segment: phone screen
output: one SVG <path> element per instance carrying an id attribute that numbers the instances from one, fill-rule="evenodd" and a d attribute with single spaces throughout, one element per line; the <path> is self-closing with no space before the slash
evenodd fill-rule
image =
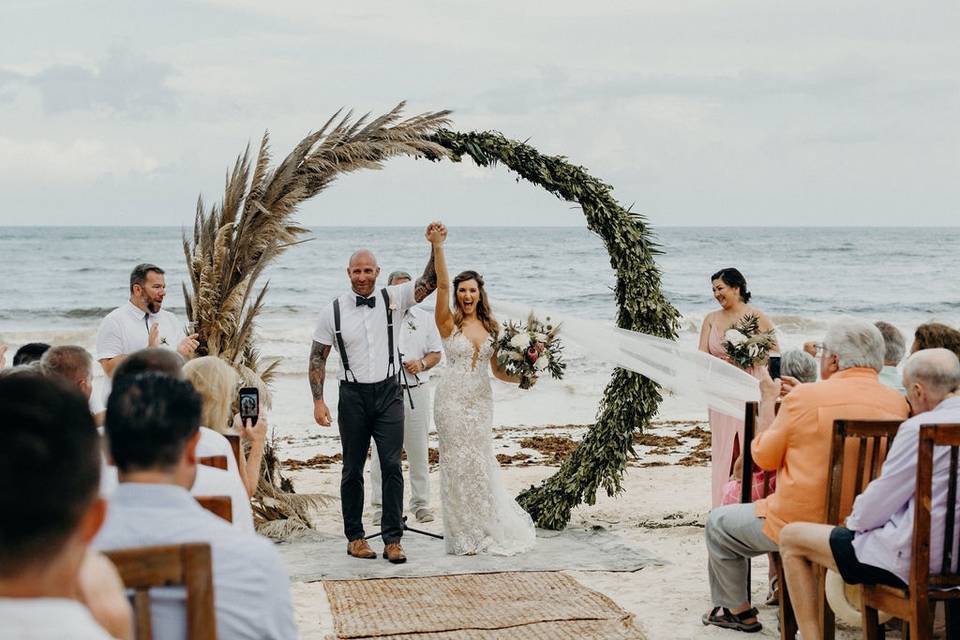
<path id="1" fill-rule="evenodd" d="M 768 358 L 768 368 L 771 379 L 775 379 L 780 378 L 781 374 L 781 359 L 780 355 L 770 355 Z"/>
<path id="2" fill-rule="evenodd" d="M 245 422 L 246 419 L 250 419 L 255 426 L 259 413 L 259 393 L 257 387 L 244 387 L 239 390 L 239 400 L 241 421 Z"/>

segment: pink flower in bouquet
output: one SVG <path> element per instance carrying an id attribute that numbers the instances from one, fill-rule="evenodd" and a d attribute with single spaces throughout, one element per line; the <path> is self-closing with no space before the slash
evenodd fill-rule
<path id="1" fill-rule="evenodd" d="M 526 354 L 527 358 L 530 363 L 535 363 L 539 357 L 539 350 L 534 346 L 530 346 L 527 350 Z"/>
<path id="2" fill-rule="evenodd" d="M 543 352 L 545 350 L 546 346 L 544 342 L 537 341 L 535 345 L 534 345 L 538 354 Z"/>

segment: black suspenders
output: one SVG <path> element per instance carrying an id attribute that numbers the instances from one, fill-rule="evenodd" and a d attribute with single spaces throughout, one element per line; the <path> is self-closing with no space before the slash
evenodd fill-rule
<path id="1" fill-rule="evenodd" d="M 341 331 L 341 318 L 339 298 L 333 300 L 333 307 L 335 330 L 335 335 L 344 373 L 345 380 L 351 383 L 350 376 L 354 377 L 352 382 L 357 383 L 356 377 L 350 368 L 347 354 Z M 386 311 L 389 355 L 388 366 L 388 377 L 396 376 L 394 348 L 393 323 L 393 316 L 388 291 L 384 287 L 381 291 Z"/>

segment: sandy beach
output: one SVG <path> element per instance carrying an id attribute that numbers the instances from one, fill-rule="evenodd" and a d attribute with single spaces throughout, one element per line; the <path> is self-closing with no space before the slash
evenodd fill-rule
<path id="1" fill-rule="evenodd" d="M 650 639 L 736 638 L 736 632 L 701 625 L 700 617 L 710 606 L 706 577 L 706 551 L 702 532 L 709 509 L 709 435 L 703 422 L 678 420 L 658 422 L 648 433 L 638 437 L 638 459 L 631 462 L 626 471 L 623 494 L 612 498 L 601 493 L 594 505 L 583 505 L 574 510 L 568 527 L 583 529 L 601 527 L 662 561 L 662 566 L 650 566 L 633 573 L 569 571 L 582 584 L 609 596 L 617 604 L 636 616 L 636 623 Z M 586 428 L 581 425 L 550 425 L 537 429 L 498 429 L 495 443 L 501 450 L 501 468 L 506 485 L 515 494 L 555 472 L 556 465 Z M 333 638 L 333 620 L 322 583 L 294 583 L 293 596 L 299 630 L 303 639 Z M 311 465 L 287 471 L 299 492 L 338 493 L 340 467 L 333 452 L 318 455 Z M 339 535 L 342 522 L 337 499 L 316 513 L 315 525 L 320 532 Z M 753 561 L 753 598 L 761 604 L 766 593 L 767 558 L 761 557 Z M 764 628 L 760 637 L 778 637 L 776 607 L 758 604 Z M 434 465 L 431 474 L 434 505 L 439 505 L 438 472 Z M 860 638 L 859 630 L 838 630 L 839 639 Z M 443 529 L 439 520 L 422 528 L 438 532 Z M 412 556 L 408 562 L 425 561 Z"/>

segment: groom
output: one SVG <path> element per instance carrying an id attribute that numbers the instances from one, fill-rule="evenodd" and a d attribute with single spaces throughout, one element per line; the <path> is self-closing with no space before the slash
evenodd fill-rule
<path id="1" fill-rule="evenodd" d="M 314 404 L 314 418 L 321 427 L 331 426 L 331 414 L 323 398 L 326 364 L 332 347 L 336 349 L 340 357 L 338 419 L 342 450 L 341 503 L 348 554 L 358 558 L 377 558 L 365 538 L 362 516 L 364 497 L 363 472 L 372 437 L 379 451 L 382 480 L 382 535 L 385 545 L 383 557 L 396 564 L 407 561 L 400 543 L 402 535 L 403 478 L 401 470 L 404 412 L 398 376 L 401 364 L 397 352 L 399 328 L 404 312 L 420 302 L 436 289 L 437 279 L 432 252 L 422 276 L 414 282 L 375 289 L 380 269 L 371 251 L 360 249 L 351 256 L 347 268 L 352 291 L 338 297 L 321 311 L 314 334 L 309 360 L 309 378 Z M 445 227 L 438 221 L 428 226 L 425 236 L 437 228 L 446 233 Z"/>

